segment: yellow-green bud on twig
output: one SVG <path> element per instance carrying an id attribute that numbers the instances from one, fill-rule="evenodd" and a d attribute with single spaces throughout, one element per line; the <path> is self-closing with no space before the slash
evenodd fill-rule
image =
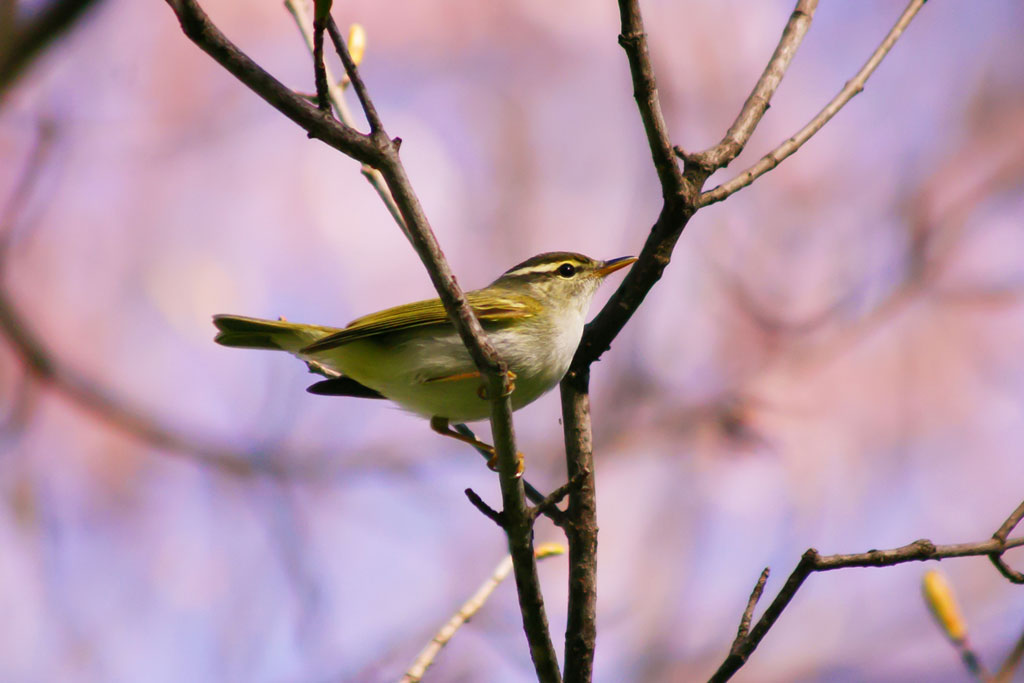
<path id="1" fill-rule="evenodd" d="M 546 557 L 565 554 L 566 550 L 565 547 L 558 543 L 551 542 L 538 545 L 535 549 L 535 555 L 538 559 L 542 559 Z"/>
<path id="2" fill-rule="evenodd" d="M 348 41 L 348 46 L 349 52 L 354 64 L 358 66 L 361 62 L 364 55 L 366 44 L 366 32 L 364 28 L 361 24 L 355 23 L 350 26 Z"/>
<path id="3" fill-rule="evenodd" d="M 936 620 L 950 639 L 956 643 L 961 643 L 966 639 L 967 633 L 966 623 L 962 616 L 951 585 L 941 573 L 935 570 L 927 570 L 924 575 L 922 581 L 922 591 L 926 602 Z"/>

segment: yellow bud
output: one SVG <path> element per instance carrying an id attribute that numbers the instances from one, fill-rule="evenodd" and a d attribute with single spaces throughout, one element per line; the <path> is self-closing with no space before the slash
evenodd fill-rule
<path id="1" fill-rule="evenodd" d="M 355 23 L 350 26 L 348 41 L 348 48 L 353 62 L 358 66 L 361 62 L 365 52 L 366 42 L 366 32 L 361 24 Z"/>
<path id="2" fill-rule="evenodd" d="M 928 570 L 924 575 L 922 581 L 922 589 L 925 600 L 935 618 L 950 639 L 956 642 L 962 642 L 967 636 L 967 627 L 956 601 L 954 591 L 944 576 L 936 570 Z"/>
<path id="3" fill-rule="evenodd" d="M 565 554 L 566 550 L 565 547 L 558 543 L 555 543 L 545 543 L 538 545 L 535 549 L 535 554 L 538 559 L 541 559 L 550 556 Z"/>

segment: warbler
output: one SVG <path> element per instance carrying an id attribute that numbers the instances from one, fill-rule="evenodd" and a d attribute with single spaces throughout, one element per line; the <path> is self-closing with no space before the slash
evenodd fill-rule
<path id="1" fill-rule="evenodd" d="M 403 305 L 363 316 L 340 328 L 230 315 L 214 315 L 217 343 L 230 347 L 285 350 L 330 377 L 307 388 L 313 394 L 389 399 L 404 409 L 428 418 L 435 432 L 470 443 L 490 453 L 494 467 L 493 447 L 451 429 L 448 423 L 482 420 L 491 414 L 480 374 L 438 298 Z M 512 267 L 488 286 L 466 293 L 466 298 L 501 358 L 506 362 L 514 388 L 510 397 L 513 411 L 524 407 L 557 385 L 566 372 L 581 339 L 590 303 L 601 282 L 610 274 L 637 261 L 634 256 L 601 261 L 573 252 L 551 252 L 537 255 Z"/>

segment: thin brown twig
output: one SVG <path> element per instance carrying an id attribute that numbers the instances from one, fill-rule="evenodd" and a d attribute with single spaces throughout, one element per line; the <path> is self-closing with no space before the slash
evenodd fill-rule
<path id="1" fill-rule="evenodd" d="M 550 497 L 542 493 L 527 480 L 523 477 L 524 490 L 528 499 L 538 507 Z M 547 507 L 539 512 L 546 516 L 557 526 L 564 528 L 567 523 L 565 513 L 560 509 L 556 507 Z M 469 427 L 464 424 L 459 423 L 452 426 L 456 431 L 473 438 L 477 438 L 475 434 Z M 480 448 L 473 447 L 485 460 L 489 460 L 492 456 L 489 452 Z"/>
<path id="2" fill-rule="evenodd" d="M 418 655 L 400 680 L 400 683 L 419 683 L 440 652 L 452 638 L 458 630 L 478 612 L 501 582 L 505 580 L 513 568 L 512 557 L 507 555 L 499 564 L 491 575 L 442 627 Z M 538 559 L 564 554 L 564 549 L 557 544 L 549 543 L 538 546 L 536 553 Z"/>
<path id="3" fill-rule="evenodd" d="M 540 515 L 544 514 L 553 509 L 569 494 L 572 489 L 580 486 L 588 475 L 586 471 L 579 471 L 576 476 L 554 490 L 535 505 L 530 511 L 531 517 L 535 518 Z"/>
<path id="4" fill-rule="evenodd" d="M 703 207 L 720 201 L 752 183 L 756 179 L 774 168 L 795 152 L 814 135 L 846 105 L 852 98 L 863 90 L 865 83 L 901 36 L 911 21 L 925 4 L 927 0 L 911 0 L 902 14 L 882 42 L 852 79 L 846 83 L 840 91 L 813 119 L 798 132 L 734 178 L 700 195 L 699 206 Z"/>
<path id="5" fill-rule="evenodd" d="M 492 508 L 471 488 L 467 488 L 463 491 L 470 503 L 479 511 L 500 527 L 504 529 L 505 523 L 502 514 Z"/>
<path id="6" fill-rule="evenodd" d="M 349 52 L 345 41 L 340 32 L 334 19 L 328 16 L 327 23 L 327 29 L 336 51 L 341 59 L 349 79 L 363 110 L 371 129 L 371 136 L 383 133 L 384 129 L 382 121 L 377 112 L 375 106 L 359 73 L 358 69 Z"/>
<path id="7" fill-rule="evenodd" d="M 318 108 L 324 112 L 330 112 L 330 104 L 328 94 L 328 82 L 323 52 L 325 24 L 314 19 L 313 34 L 313 54 L 315 83 Z"/>
<path id="8" fill-rule="evenodd" d="M 798 0 L 782 33 L 778 45 L 735 120 L 723 138 L 716 146 L 694 155 L 688 155 L 676 147 L 676 153 L 688 163 L 693 163 L 715 169 L 723 168 L 739 155 L 770 106 L 770 102 L 810 26 L 819 0 Z"/>
<path id="9" fill-rule="evenodd" d="M 394 220 L 407 238 L 411 240 L 401 212 L 397 206 L 380 172 L 368 164 L 363 163 L 360 171 L 377 193 Z M 355 127 L 353 116 L 343 96 L 344 89 L 332 75 L 330 67 L 325 64 L 325 71 L 328 81 L 328 94 L 340 121 L 351 127 Z M 311 24 L 303 11 L 303 0 L 285 0 L 285 6 L 294 19 L 307 46 L 312 55 L 314 48 Z M 344 83 L 349 82 L 346 76 Z"/>
<path id="10" fill-rule="evenodd" d="M 752 591 L 742 615 L 733 646 L 747 638 L 752 620 L 754 610 L 763 593 L 768 578 L 770 573 L 770 567 L 766 567 L 762 572 Z"/>
<path id="11" fill-rule="evenodd" d="M 1007 549 L 1024 546 L 1024 536 L 1012 539 L 994 538 L 982 542 L 946 545 L 937 545 L 925 538 L 898 548 L 887 550 L 873 550 L 863 553 L 822 556 L 814 548 L 807 550 L 774 599 L 746 637 L 735 639 L 727 657 L 709 680 L 713 682 L 727 681 L 747 660 L 787 607 L 805 580 L 813 573 L 852 567 L 884 567 L 915 561 L 938 560 L 957 557 L 1001 555 Z M 1005 528 L 1017 513 L 1016 510 L 1001 528 Z"/>
<path id="12" fill-rule="evenodd" d="M 174 12 L 185 35 L 238 80 L 276 109 L 297 124 L 310 136 L 361 162 L 376 166 L 383 162 L 385 151 L 367 136 L 348 126 L 343 125 L 327 112 L 322 111 L 273 77 L 230 41 L 213 23 L 195 0 L 165 0 Z"/>
<path id="13" fill-rule="evenodd" d="M 1022 502 L 1015 511 L 1011 514 L 1000 528 L 993 536 L 993 540 L 1001 543 L 1005 543 L 1008 536 L 1024 517 L 1024 502 Z M 1010 581 L 1017 584 L 1024 584 L 1024 574 L 1011 568 L 1003 559 L 1001 551 L 1000 553 L 989 555 L 990 560 L 1001 574 Z"/>

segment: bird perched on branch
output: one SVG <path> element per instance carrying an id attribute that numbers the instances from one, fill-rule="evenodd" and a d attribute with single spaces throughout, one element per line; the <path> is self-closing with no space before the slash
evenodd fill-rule
<path id="1" fill-rule="evenodd" d="M 343 329 L 231 315 L 215 315 L 216 342 L 229 347 L 285 350 L 329 377 L 308 388 L 314 394 L 389 399 L 404 409 L 429 418 L 434 431 L 471 444 L 491 454 L 490 466 L 495 467 L 494 447 L 451 429 L 448 423 L 482 420 L 491 413 L 479 372 L 438 298 L 391 308 L 356 319 Z M 587 312 L 596 290 L 608 275 L 633 263 L 637 258 L 623 257 L 601 262 L 571 251 L 542 253 L 511 268 L 485 288 L 467 292 L 465 296 L 500 357 L 506 362 L 513 388 L 510 399 L 513 411 L 524 407 L 557 385 L 566 372 L 581 339 Z"/>

